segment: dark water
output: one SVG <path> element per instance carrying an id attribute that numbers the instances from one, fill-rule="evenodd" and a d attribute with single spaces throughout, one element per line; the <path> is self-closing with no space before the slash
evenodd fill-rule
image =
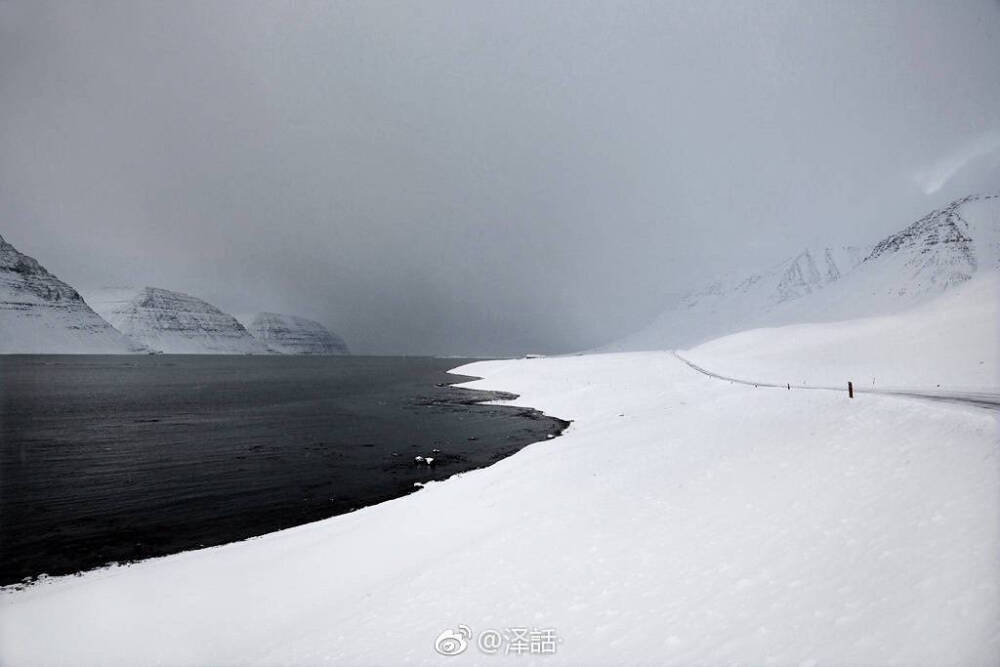
<path id="1" fill-rule="evenodd" d="M 464 379 L 444 372 L 463 363 L 455 359 L 364 357 L 57 356 L 0 356 L 0 585 L 43 573 L 66 574 L 116 561 L 125 561 L 229 542 L 342 513 L 411 492 L 415 484 L 491 463 L 564 428 L 566 423 L 526 409 L 472 404 L 492 395 L 439 385 Z M 434 468 L 414 463 L 416 454 L 436 457 Z"/>

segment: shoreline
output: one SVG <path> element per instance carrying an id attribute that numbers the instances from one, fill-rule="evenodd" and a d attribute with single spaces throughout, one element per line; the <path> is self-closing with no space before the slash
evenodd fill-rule
<path id="1" fill-rule="evenodd" d="M 558 638 L 556 654 L 543 656 L 547 664 L 664 662 L 677 663 L 992 664 L 1000 653 L 996 639 L 1000 584 L 994 561 L 1000 542 L 997 468 L 994 418 L 977 408 L 873 396 L 851 402 L 831 392 L 762 391 L 705 378 L 666 352 L 478 362 L 455 369 L 484 378 L 462 384 L 469 389 L 516 391 L 522 404 L 575 421 L 555 447 L 527 447 L 491 466 L 463 473 L 402 498 L 251 540 L 39 585 L 0 596 L 0 662 L 15 664 L 133 664 L 143 655 L 171 664 L 440 664 L 434 638 L 462 623 L 473 631 L 515 627 L 551 629 Z M 484 655 L 471 642 L 466 659 L 519 665 L 525 656 Z"/>
<path id="2" fill-rule="evenodd" d="M 109 495 L 95 496 L 82 489 L 55 487 L 49 499 L 43 486 L 36 494 L 40 500 L 28 504 L 27 491 L 6 490 L 7 536 L 28 531 L 26 537 L 7 540 L 4 570 L 12 573 L 2 588 L 24 587 L 38 580 L 81 575 L 94 570 L 134 564 L 179 553 L 244 541 L 294 526 L 322 520 L 409 495 L 425 484 L 490 465 L 534 442 L 561 434 L 567 424 L 531 409 L 498 403 L 513 398 L 511 394 L 454 386 L 475 378 L 447 373 L 450 360 L 429 360 L 425 384 L 413 384 L 412 396 L 397 393 L 385 400 L 401 402 L 394 412 L 383 409 L 353 426 L 315 413 L 345 409 L 339 400 L 326 409 L 320 404 L 285 418 L 269 402 L 258 409 L 240 405 L 192 422 L 187 407 L 179 419 L 171 415 L 179 408 L 161 404 L 139 414 L 130 409 L 101 427 L 102 417 L 83 414 L 80 428 L 63 427 L 72 431 L 122 431 L 129 438 L 139 438 L 158 448 L 183 446 L 175 434 L 183 428 L 187 439 L 215 438 L 211 450 L 189 449 L 194 459 L 181 458 L 171 465 L 200 470 L 203 461 L 212 468 L 198 471 L 206 479 L 193 489 L 184 478 L 175 482 L 148 475 L 165 466 L 149 458 L 151 466 L 117 456 L 124 443 L 95 441 L 85 446 L 92 450 L 111 449 L 109 462 L 136 473 L 135 486 L 124 486 Z M 196 369 L 222 364 L 229 373 L 258 369 L 262 363 L 242 357 L 215 358 L 159 356 L 136 364 L 113 358 L 111 365 L 128 365 L 132 374 L 152 365 Z M 47 369 L 45 357 L 21 363 L 42 366 L 44 376 L 64 377 L 74 366 L 103 367 L 108 357 L 76 356 L 51 362 L 67 366 L 66 371 Z M 63 496 L 94 509 L 81 508 L 60 521 L 28 513 L 37 502 L 64 503 Z M 291 428 L 282 422 L 317 421 L 300 436 L 270 434 L 274 428 Z M 8 424 L 7 460 L 20 449 L 17 440 L 33 433 Z M 430 453 L 431 448 L 442 448 L 433 467 L 421 468 L 412 462 L 414 454 Z M 206 507 L 194 493 L 236 505 L 231 509 Z M 78 484 L 107 487 L 115 478 L 82 478 Z M 150 533 L 143 525 L 160 526 L 173 524 L 177 534 Z M 338 426 L 363 429 L 342 445 Z M 20 472 L 9 466 L 6 480 L 13 482 L 33 472 L 33 467 Z M 360 444 L 379 433 L 388 439 L 403 437 L 403 441 Z M 119 510 L 121 492 L 139 509 Z M 45 432 L 43 438 L 61 437 L 91 441 L 70 431 L 65 437 Z M 335 488 L 336 502 L 325 502 L 324 487 Z M 327 473 L 312 469 L 328 460 L 336 466 Z M 292 441 L 305 439 L 326 441 L 303 448 Z M 369 419 L 390 420 L 377 428 L 363 425 Z M 142 473 L 156 486 L 138 489 Z M 365 475 L 344 488 L 344 475 Z M 365 363 L 332 356 L 330 363 Z M 45 456 L 43 449 L 27 449 L 29 457 Z M 304 484 L 305 499 L 296 501 L 296 488 Z M 392 360 L 382 360 L 379 367 L 392 370 Z M 219 424 L 229 424 L 229 431 L 218 432 Z M 46 543 L 44 530 L 56 530 Z M 88 458 L 75 465 L 94 466 Z M 83 445 L 66 444 L 69 452 Z M 159 507 L 163 495 L 167 498 L 168 506 Z M 103 511 L 116 513 L 114 518 L 102 516 Z M 249 429 L 247 420 L 262 423 Z M 12 362 L 4 372 L 15 374 Z M 285 365 L 284 360 L 263 365 Z M 294 456 L 308 457 L 296 464 Z M 21 496 L 24 509 L 15 504 Z"/>

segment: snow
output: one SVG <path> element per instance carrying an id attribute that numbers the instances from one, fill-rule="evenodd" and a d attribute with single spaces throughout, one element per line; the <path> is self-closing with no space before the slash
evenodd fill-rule
<path id="1" fill-rule="evenodd" d="M 688 295 L 665 311 L 645 329 L 606 347 L 606 351 L 684 348 L 722 336 L 750 329 L 806 322 L 829 322 L 902 312 L 958 286 L 977 275 L 1000 268 L 1000 195 L 971 195 L 952 202 L 882 240 L 859 263 L 863 248 L 825 249 L 804 252 L 773 267 L 741 279 L 724 280 Z"/>
<path id="2" fill-rule="evenodd" d="M 908 664 L 998 664 L 1000 653 L 1000 480 L 996 413 L 982 408 L 886 396 L 755 388 L 705 377 L 666 351 L 478 362 L 455 371 L 486 378 L 468 386 L 520 393 L 517 402 L 575 421 L 562 437 L 537 443 L 490 467 L 427 485 L 411 496 L 248 541 L 44 582 L 0 595 L 0 663 L 16 665 L 86 664 L 523 664 L 530 657 L 484 655 L 473 642 L 460 657 L 442 658 L 433 651 L 436 637 L 467 624 L 474 638 L 485 629 L 552 628 L 559 639 L 556 655 L 543 656 L 543 664 Z M 979 345 L 940 346 L 941 336 L 985 323 L 979 308 L 984 281 L 954 291 L 908 314 L 835 326 L 809 325 L 779 345 L 759 333 L 690 351 L 704 362 L 732 363 L 757 343 L 770 345 L 740 370 L 762 372 L 776 359 L 782 376 L 815 358 L 821 370 L 842 377 L 880 352 L 894 352 L 879 372 L 912 383 L 982 359 Z M 857 340 L 882 343 L 868 355 L 836 357 L 829 351 Z M 989 374 L 963 377 L 956 371 L 954 383 L 991 383 Z M 984 331 L 957 340 L 986 341 Z"/>
<path id="3" fill-rule="evenodd" d="M 73 288 L 50 273 L 35 259 L 23 254 L 0 237 L 0 354 L 59 353 L 119 354 L 142 351 L 142 346 L 124 336 L 95 313 Z"/>
<path id="4" fill-rule="evenodd" d="M 1000 391 L 1000 272 L 989 271 L 933 300 L 901 314 L 821 324 L 803 324 L 753 330 L 719 338 L 682 353 L 686 359 L 720 374 L 763 382 L 834 386 L 845 387 L 849 379 L 859 387 Z"/>
<path id="5" fill-rule="evenodd" d="M 18 297 L 4 290 L 0 290 L 0 325 L 0 354 L 129 354 L 142 351 L 142 346 L 130 340 L 118 332 L 83 305 L 81 309 L 50 309 L 43 306 L 31 308 L 31 312 L 4 307 Z"/>
<path id="6" fill-rule="evenodd" d="M 236 318 L 213 305 L 190 295 L 154 287 L 135 288 L 107 288 L 88 293 L 86 298 L 96 311 L 122 333 L 153 350 L 173 354 L 266 354 L 271 352 L 264 343 L 254 338 Z"/>
<path id="7" fill-rule="evenodd" d="M 852 247 L 805 249 L 797 255 L 749 276 L 731 275 L 684 296 L 646 328 L 608 346 L 605 351 L 619 351 L 657 349 L 699 341 L 755 324 L 780 320 L 773 311 L 778 310 L 785 304 L 812 296 L 831 286 L 858 266 L 871 248 Z"/>
<path id="8" fill-rule="evenodd" d="M 278 352 L 293 354 L 348 354 L 347 347 L 341 339 L 317 322 L 296 316 L 262 313 L 249 318 L 250 327 L 261 339 L 256 338 L 237 319 L 208 303 L 189 295 L 158 288 L 107 288 L 88 293 L 86 302 L 77 291 L 51 274 L 33 258 L 22 254 L 0 236 L 0 354 L 21 353 L 52 354 L 111 354 L 153 351 L 181 354 L 264 354 Z"/>
<path id="9" fill-rule="evenodd" d="M 238 315 L 237 318 L 250 333 L 273 351 L 285 354 L 297 354 L 338 355 L 349 354 L 349 349 L 343 340 L 320 323 L 303 317 L 275 313 L 263 312 L 250 315 Z"/>

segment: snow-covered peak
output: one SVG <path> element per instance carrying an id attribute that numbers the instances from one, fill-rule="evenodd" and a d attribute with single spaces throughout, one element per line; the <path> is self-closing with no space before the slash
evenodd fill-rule
<path id="1" fill-rule="evenodd" d="M 683 298 L 642 331 L 605 348 L 615 350 L 654 349 L 689 346 L 721 335 L 756 327 L 869 316 L 899 310 L 969 280 L 978 271 L 1000 268 L 1000 195 L 970 195 L 934 211 L 899 232 L 890 235 L 871 248 L 856 246 L 804 250 L 779 264 L 738 280 L 720 280 Z"/>
<path id="2" fill-rule="evenodd" d="M 898 232 L 888 236 L 877 244 L 862 264 L 829 294 L 825 305 L 828 318 L 816 317 L 812 320 L 869 316 L 889 312 L 913 305 L 964 283 L 979 273 L 998 269 L 1000 265 L 1000 197 L 993 195 L 972 195 L 954 201 L 942 208 L 935 210 Z"/>
<path id="3" fill-rule="evenodd" d="M 839 279 L 863 261 L 865 250 L 859 247 L 826 248 L 815 251 L 806 249 L 794 258 L 783 264 L 784 269 L 775 290 L 776 302 L 792 300 L 812 293 Z"/>
<path id="4" fill-rule="evenodd" d="M 191 295 L 154 287 L 108 288 L 88 294 L 88 299 L 96 310 L 121 332 L 143 343 L 152 349 L 168 353 L 187 354 L 265 354 L 271 351 L 255 338 L 232 316 L 213 305 Z"/>
<path id="5" fill-rule="evenodd" d="M 40 280 L 30 281 L 25 286 L 37 288 L 44 286 L 48 289 L 55 289 L 51 292 L 46 291 L 39 294 L 45 298 L 77 300 L 81 299 L 78 293 L 67 284 L 57 280 L 53 283 L 45 279 L 54 278 L 37 260 L 20 252 L 0 236 L 0 269 L 25 276 L 34 276 Z"/>
<path id="6" fill-rule="evenodd" d="M 891 260 L 903 263 L 909 278 L 916 288 L 924 288 L 931 284 L 944 288 L 966 282 L 981 268 L 988 269 L 997 268 L 1000 255 L 998 244 L 1000 237 L 1000 195 L 970 195 L 932 212 L 897 233 L 890 235 L 877 244 L 866 261 Z"/>
<path id="7" fill-rule="evenodd" d="M 47 271 L 37 260 L 20 252 L 0 236 L 0 353 L 91 353 L 96 354 L 137 352 L 145 348 L 117 331 L 91 309 L 76 290 Z"/>
<path id="8" fill-rule="evenodd" d="M 349 353 L 346 343 L 338 336 L 318 322 L 299 316 L 265 312 L 239 318 L 252 335 L 273 350 L 287 354 L 336 355 L 345 355 Z"/>

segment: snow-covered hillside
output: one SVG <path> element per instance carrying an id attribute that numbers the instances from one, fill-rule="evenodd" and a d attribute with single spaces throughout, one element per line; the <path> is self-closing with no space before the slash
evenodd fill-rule
<path id="1" fill-rule="evenodd" d="M 245 542 L 52 580 L 0 595 L 0 663 L 13 665 L 252 664 L 546 664 L 994 665 L 1000 662 L 1000 474 L 995 410 L 866 393 L 851 401 L 844 392 L 754 388 L 702 376 L 666 351 L 478 362 L 455 371 L 486 378 L 468 386 L 520 393 L 517 402 L 575 421 L 562 437 L 530 446 L 492 466 L 429 485 L 411 496 Z M 973 282 L 898 316 L 857 323 L 811 325 L 808 336 L 788 336 L 756 371 L 786 377 L 807 360 L 842 377 L 855 360 L 830 358 L 818 341 L 835 339 L 874 351 L 895 347 L 882 372 L 916 380 L 915 364 L 935 377 L 951 368 L 975 369 L 995 324 L 982 317 L 979 287 Z M 508 652 L 516 628 L 551 633 L 550 654 Z M 460 636 L 459 623 L 470 628 L 462 655 L 445 659 L 434 650 L 437 637 Z M 494 656 L 483 651 L 478 640 L 486 630 L 505 632 Z M 725 366 L 729 350 L 694 350 L 709 366 Z M 753 354 L 752 340 L 738 351 Z"/>
<path id="2" fill-rule="evenodd" d="M 111 288 L 89 293 L 87 297 L 93 308 L 122 333 L 156 351 L 179 354 L 265 354 L 270 352 L 266 345 L 256 339 L 231 315 L 204 301 L 189 295 L 153 287 L 137 288 Z"/>
<path id="3" fill-rule="evenodd" d="M 997 267 L 1000 260 L 1000 195 L 973 195 L 955 201 L 879 242 L 872 248 L 825 249 L 804 252 L 776 266 L 743 279 L 722 281 L 688 295 L 645 329 L 607 347 L 611 350 L 663 349 L 685 347 L 726 334 L 761 327 L 803 322 L 831 321 L 897 312 L 964 282 L 980 271 Z"/>
<path id="4" fill-rule="evenodd" d="M 345 355 L 349 353 L 346 343 L 338 336 L 316 321 L 292 315 L 263 312 L 252 315 L 238 317 L 240 321 L 252 335 L 272 350 L 280 353 L 300 355 Z"/>
<path id="5" fill-rule="evenodd" d="M 869 250 L 859 247 L 807 249 L 794 257 L 748 277 L 723 279 L 688 295 L 644 330 L 610 346 L 612 350 L 658 349 L 672 347 L 704 339 L 720 332 L 738 330 L 761 320 L 765 315 L 784 303 L 812 295 L 838 280 L 862 262 Z"/>
<path id="6" fill-rule="evenodd" d="M 113 328 L 87 305 L 77 291 L 51 274 L 34 259 L 21 253 L 0 236 L 0 353 L 81 353 L 102 354 L 140 352 L 143 347 Z"/>
<path id="7" fill-rule="evenodd" d="M 878 243 L 855 276 L 848 277 L 858 282 L 844 286 L 849 289 L 864 286 L 859 292 L 875 298 L 876 302 L 899 303 L 900 298 L 908 305 L 927 296 L 936 296 L 946 289 L 963 284 L 979 272 L 1000 268 L 1000 195 L 967 196 L 933 212 L 901 231 Z"/>
<path id="8" fill-rule="evenodd" d="M 272 353 L 341 355 L 350 353 L 344 341 L 317 322 L 301 317 L 271 313 L 259 313 L 245 318 L 246 325 L 211 304 L 189 295 L 153 287 L 131 288 L 108 288 L 89 292 L 85 301 L 78 292 L 51 274 L 34 259 L 21 253 L 0 236 L 0 353 L 65 353 L 69 354 L 132 353 L 147 351 L 182 354 L 267 354 Z"/>
<path id="9" fill-rule="evenodd" d="M 716 373 L 733 377 L 779 384 L 844 387 L 849 379 L 860 389 L 902 389 L 1000 392 L 1000 270 L 979 271 L 973 279 L 964 281 L 936 298 L 901 313 L 838 322 L 802 324 L 752 330 L 719 338 L 682 352 L 683 357 Z"/>

